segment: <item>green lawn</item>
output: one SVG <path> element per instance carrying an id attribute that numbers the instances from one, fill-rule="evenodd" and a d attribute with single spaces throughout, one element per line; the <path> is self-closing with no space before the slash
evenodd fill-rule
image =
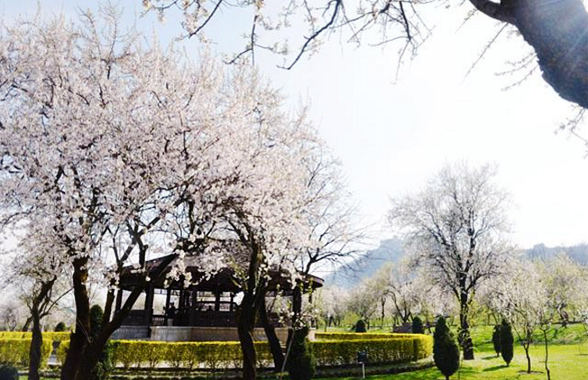
<path id="1" fill-rule="evenodd" d="M 501 380 L 522 379 L 527 380 L 546 379 L 544 364 L 544 352 L 543 342 L 538 340 L 531 346 L 532 374 L 525 373 L 527 367 L 524 351 L 520 345 L 515 345 L 515 356 L 510 366 L 506 367 L 502 358 L 497 358 L 493 351 L 490 339 L 492 327 L 484 327 L 475 329 L 473 333 L 474 343 L 476 347 L 476 360 L 463 362 L 460 372 L 455 374 L 450 379 L 477 380 Z M 560 329 L 553 338 L 554 344 L 550 345 L 549 352 L 549 365 L 551 372 L 551 378 L 555 380 L 588 380 L 588 345 L 585 341 L 585 333 L 582 326 L 576 325 L 564 329 Z M 436 368 L 431 368 L 412 372 L 392 375 L 379 375 L 367 376 L 366 378 L 372 380 L 440 380 L 445 378 Z M 338 379 L 357 379 L 359 377 L 344 377 Z"/>

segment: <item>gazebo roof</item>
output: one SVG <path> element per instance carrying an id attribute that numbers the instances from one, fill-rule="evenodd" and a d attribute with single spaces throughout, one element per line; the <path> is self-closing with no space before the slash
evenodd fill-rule
<path id="1" fill-rule="evenodd" d="M 241 290 L 231 268 L 223 268 L 214 275 L 207 278 L 206 273 L 201 270 L 198 264 L 199 256 L 185 256 L 183 260 L 186 272 L 191 274 L 192 284 L 188 288 L 195 289 L 199 291 L 209 291 L 238 292 Z M 172 254 L 147 261 L 145 266 L 153 282 L 154 287 L 158 289 L 166 288 L 164 285 L 170 271 L 178 260 L 181 260 L 178 255 Z M 133 288 L 140 278 L 141 274 L 135 271 L 133 266 L 125 266 L 120 277 L 119 285 L 122 289 L 129 290 Z M 268 290 L 284 289 L 288 289 L 292 286 L 282 274 L 286 272 L 270 271 L 270 275 L 271 279 L 268 285 Z M 315 289 L 323 286 L 324 279 L 311 275 L 307 275 L 304 281 L 307 286 Z M 171 289 L 180 289 L 184 288 L 184 284 L 177 281 L 171 281 L 168 287 Z M 166 265 L 161 276 L 154 275 L 162 265 Z"/>

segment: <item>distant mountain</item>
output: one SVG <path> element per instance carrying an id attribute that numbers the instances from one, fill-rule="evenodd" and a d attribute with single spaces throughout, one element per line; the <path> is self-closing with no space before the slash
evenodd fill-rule
<path id="1" fill-rule="evenodd" d="M 346 267 L 351 269 L 340 269 L 325 278 L 325 285 L 330 286 L 336 286 L 349 289 L 354 287 L 364 279 L 372 277 L 381 267 L 384 263 L 391 262 L 398 262 L 405 254 L 402 240 L 398 239 L 390 239 L 381 241 L 379 247 L 373 250 L 368 251 L 364 256 L 360 257 Z"/>
<path id="2" fill-rule="evenodd" d="M 342 269 L 338 270 L 325 278 L 325 286 L 336 286 L 347 289 L 353 288 L 363 280 L 372 277 L 386 262 L 399 262 L 406 254 L 403 247 L 403 241 L 399 239 L 388 239 L 380 242 L 380 246 L 373 250 L 368 251 L 364 256 L 360 257 L 346 267 L 352 270 Z M 523 255 L 529 259 L 549 259 L 561 253 L 565 253 L 573 260 L 582 265 L 588 266 L 588 244 L 580 244 L 572 246 L 563 246 L 547 247 L 544 243 L 534 245 L 532 248 L 523 250 Z"/>
<path id="3" fill-rule="evenodd" d="M 530 259 L 549 259 L 561 253 L 565 253 L 567 255 L 573 260 L 582 265 L 588 265 L 588 244 L 580 244 L 572 246 L 562 246 L 548 247 L 544 243 L 536 244 L 533 248 L 525 250 L 526 257 Z"/>

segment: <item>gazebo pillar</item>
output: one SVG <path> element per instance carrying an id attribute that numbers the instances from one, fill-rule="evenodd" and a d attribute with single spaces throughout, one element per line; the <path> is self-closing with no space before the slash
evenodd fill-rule
<path id="1" fill-rule="evenodd" d="M 122 307 L 123 288 L 119 288 L 117 292 L 116 300 L 115 305 L 115 315 L 117 315 L 120 311 Z"/>
<path id="2" fill-rule="evenodd" d="M 222 292 L 218 289 L 216 289 L 215 294 L 215 310 L 216 312 L 220 311 L 220 300 L 221 294 Z"/>
<path id="3" fill-rule="evenodd" d="M 168 324 L 168 311 L 170 306 L 171 294 L 171 288 L 169 287 L 165 290 L 167 291 L 166 300 L 165 310 L 164 323 L 166 327 Z"/>
<path id="4" fill-rule="evenodd" d="M 196 288 L 192 288 L 190 293 L 191 299 L 191 305 L 189 311 L 189 326 L 194 326 L 195 324 L 197 301 L 198 300 L 197 296 L 197 292 Z"/>
<path id="5" fill-rule="evenodd" d="M 153 283 L 150 283 L 146 288 L 145 310 L 145 314 L 148 325 L 151 325 L 152 321 L 153 313 L 153 307 L 154 291 L 154 287 Z"/>

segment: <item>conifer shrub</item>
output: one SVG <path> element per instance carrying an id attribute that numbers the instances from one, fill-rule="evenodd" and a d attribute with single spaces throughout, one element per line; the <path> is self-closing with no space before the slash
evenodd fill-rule
<path id="1" fill-rule="evenodd" d="M 420 317 L 417 316 L 413 318 L 412 325 L 412 333 L 419 334 L 424 334 L 424 325 Z"/>
<path id="2" fill-rule="evenodd" d="M 295 380 L 311 380 L 316 370 L 316 361 L 313 355 L 312 350 L 308 342 L 307 336 L 309 331 L 308 327 L 304 327 L 293 332 L 292 343 L 286 365 L 290 379 Z"/>
<path id="3" fill-rule="evenodd" d="M 110 344 L 107 344 L 104 348 L 101 354 L 98 362 L 91 372 L 91 380 L 105 380 L 109 379 L 114 367 L 112 360 L 112 348 Z M 102 308 L 98 305 L 93 305 L 90 310 L 90 334 L 92 338 L 95 338 L 100 332 L 102 328 L 102 323 L 103 313 Z"/>
<path id="4" fill-rule="evenodd" d="M 437 322 L 434 334 L 433 355 L 434 361 L 437 367 L 444 376 L 447 379 L 459 369 L 459 348 L 452 334 L 447 326 L 444 318 L 440 317 Z"/>
<path id="5" fill-rule="evenodd" d="M 19 376 L 18 371 L 16 367 L 8 363 L 0 363 L 0 380 L 18 380 Z"/>
<path id="6" fill-rule="evenodd" d="M 494 349 L 498 357 L 500 356 L 501 348 L 501 341 L 500 343 L 501 338 L 500 329 L 500 325 L 495 325 L 494 328 L 492 336 L 492 341 Z"/>
<path id="7" fill-rule="evenodd" d="M 57 332 L 62 332 L 66 331 L 66 326 L 64 322 L 59 322 L 55 327 L 54 331 Z"/>
<path id="8" fill-rule="evenodd" d="M 500 329 L 500 338 L 501 354 L 508 367 L 512 360 L 514 353 L 514 340 L 511 325 L 505 320 L 503 320 Z"/>
<path id="9" fill-rule="evenodd" d="M 361 318 L 360 320 L 358 320 L 355 326 L 355 332 L 358 333 L 365 333 L 367 332 L 366 325 L 365 320 L 364 322 Z"/>

